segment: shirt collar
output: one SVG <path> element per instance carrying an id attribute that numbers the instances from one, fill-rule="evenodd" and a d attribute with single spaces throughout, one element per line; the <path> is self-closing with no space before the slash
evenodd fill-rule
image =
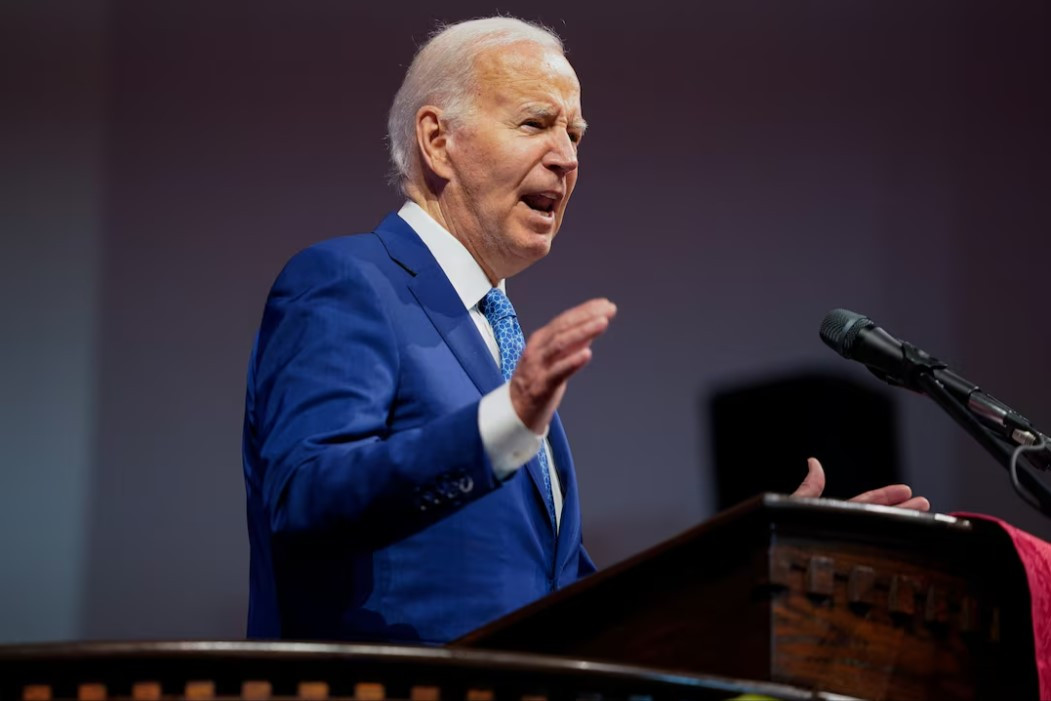
<path id="1" fill-rule="evenodd" d="M 444 228 L 421 207 L 411 200 L 406 202 L 397 213 L 420 237 L 450 282 L 466 309 L 472 309 L 484 297 L 493 286 L 479 264 L 459 240 Z M 506 292 L 506 280 L 500 280 L 496 286 Z"/>

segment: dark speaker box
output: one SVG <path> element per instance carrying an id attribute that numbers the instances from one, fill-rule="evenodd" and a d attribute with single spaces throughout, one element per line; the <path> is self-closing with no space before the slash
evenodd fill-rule
<path id="1" fill-rule="evenodd" d="M 825 497 L 848 498 L 873 488 L 901 481 L 898 463 L 897 422 L 893 403 L 885 394 L 840 377 L 817 374 L 800 374 L 718 391 L 710 400 L 716 481 L 720 511 L 760 492 L 792 493 L 806 475 L 806 457 L 819 458 L 826 472 Z"/>

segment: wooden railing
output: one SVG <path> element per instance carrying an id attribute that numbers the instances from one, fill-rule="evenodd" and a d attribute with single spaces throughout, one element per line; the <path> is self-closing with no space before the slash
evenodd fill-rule
<path id="1" fill-rule="evenodd" d="M 303 643 L 207 642 L 159 642 L 155 643 L 101 643 L 0 646 L 0 699 L 16 701 L 108 701 L 115 698 L 139 701 L 234 699 L 253 701 L 292 699 L 307 701 L 385 701 L 395 699 L 415 701 L 696 701 L 732 698 L 745 693 L 776 699 L 820 699 L 826 696 L 783 685 L 662 671 L 638 667 L 522 654 L 398 646 Z"/>

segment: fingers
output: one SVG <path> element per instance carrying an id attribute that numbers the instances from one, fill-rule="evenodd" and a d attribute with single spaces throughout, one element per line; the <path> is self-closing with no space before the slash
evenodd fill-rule
<path id="1" fill-rule="evenodd" d="M 549 367 L 549 382 L 556 384 L 564 382 L 588 363 L 592 356 L 592 351 L 590 347 L 585 347 L 576 351 L 572 354 L 561 358 Z"/>
<path id="2" fill-rule="evenodd" d="M 926 512 L 930 510 L 930 502 L 923 496 L 913 497 L 911 487 L 904 484 L 896 484 L 869 491 L 850 499 L 851 502 L 876 504 Z"/>
<path id="3" fill-rule="evenodd" d="M 556 363 L 559 359 L 575 353 L 588 345 L 608 328 L 610 322 L 616 312 L 616 307 L 606 299 L 595 299 L 568 310 L 531 335 L 526 345 L 526 353 L 530 356 L 527 360 L 536 360 L 549 365 Z"/>
<path id="4" fill-rule="evenodd" d="M 554 334 L 574 326 L 578 326 L 598 317 L 602 317 L 609 321 L 616 315 L 616 306 L 606 298 L 595 298 L 570 309 L 560 314 L 542 328 L 536 331 L 533 336 L 548 334 Z"/>
<path id="5" fill-rule="evenodd" d="M 586 349 L 592 341 L 605 331 L 616 312 L 616 307 L 606 299 L 594 299 L 565 312 L 531 335 L 526 345 L 520 364 L 538 364 L 549 369 L 564 366 L 561 361 L 575 356 L 578 361 L 581 355 L 580 351 Z M 571 362 L 567 365 L 575 365 Z"/>
<path id="6" fill-rule="evenodd" d="M 820 497 L 823 492 L 825 485 L 825 477 L 823 469 L 819 461 L 815 458 L 807 458 L 808 473 L 800 485 L 791 496 L 814 498 Z"/>
<path id="7" fill-rule="evenodd" d="M 904 484 L 895 484 L 868 491 L 851 498 L 850 502 L 890 506 L 926 512 L 930 510 L 930 502 L 923 496 L 913 497 L 911 487 Z M 793 492 L 793 496 L 815 498 L 820 497 L 825 487 L 825 477 L 823 469 L 819 461 L 814 458 L 808 458 L 808 474 L 799 487 Z"/>
<path id="8" fill-rule="evenodd" d="M 912 490 L 908 485 L 902 484 L 896 484 L 865 492 L 850 499 L 849 501 L 860 503 L 868 503 L 882 505 L 893 506 L 906 501 L 912 497 Z"/>
<path id="9" fill-rule="evenodd" d="M 923 512 L 929 512 L 931 507 L 929 500 L 922 496 L 920 497 L 915 497 L 896 505 L 899 508 L 915 510 Z"/>
<path id="10" fill-rule="evenodd" d="M 579 323 L 545 335 L 540 338 L 533 336 L 530 341 L 544 357 L 545 361 L 552 362 L 561 356 L 572 353 L 588 344 L 604 332 L 609 327 L 609 319 L 603 315 L 585 319 Z"/>

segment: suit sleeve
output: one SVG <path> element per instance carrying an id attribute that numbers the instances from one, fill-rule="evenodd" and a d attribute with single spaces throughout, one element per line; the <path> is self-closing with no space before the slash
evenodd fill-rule
<path id="1" fill-rule="evenodd" d="M 391 432 L 388 421 L 396 393 L 398 378 L 398 347 L 388 314 L 377 292 L 353 259 L 324 249 L 308 249 L 292 259 L 275 282 L 264 312 L 250 382 L 254 382 L 253 437 L 258 452 L 264 504 L 273 533 L 300 533 L 350 526 L 376 539 L 392 538 L 422 528 L 498 486 L 478 432 L 478 401 L 410 430 Z"/>

